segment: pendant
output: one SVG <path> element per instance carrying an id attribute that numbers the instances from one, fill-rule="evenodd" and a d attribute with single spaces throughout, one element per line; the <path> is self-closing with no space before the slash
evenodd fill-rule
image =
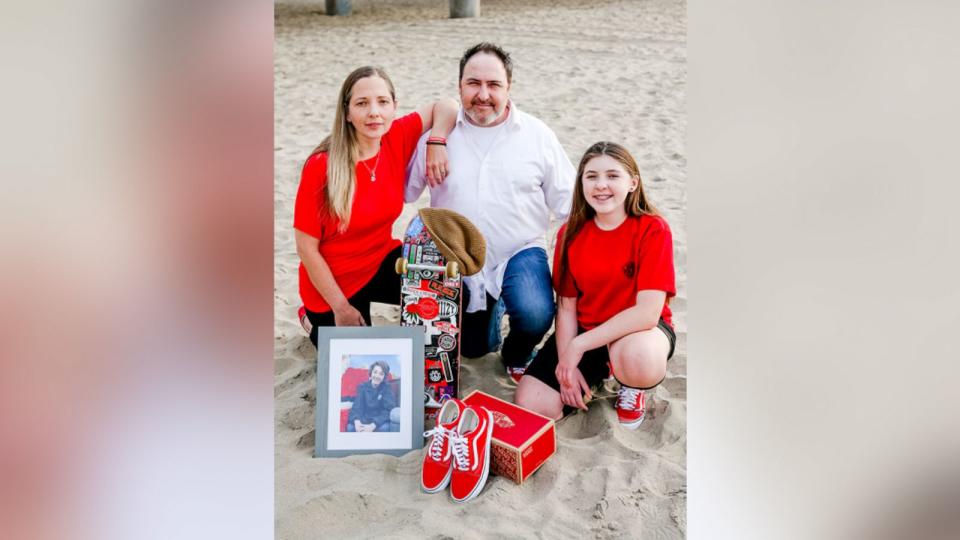
<path id="1" fill-rule="evenodd" d="M 375 182 L 376 181 L 376 177 L 375 172 L 371 174 L 371 182 Z"/>

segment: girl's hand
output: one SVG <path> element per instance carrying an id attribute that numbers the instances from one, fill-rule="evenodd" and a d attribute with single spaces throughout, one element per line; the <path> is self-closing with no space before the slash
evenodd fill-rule
<path id="1" fill-rule="evenodd" d="M 449 165 L 446 147 L 442 145 L 428 144 L 426 150 L 426 171 L 428 184 L 432 188 L 440 185 L 444 180 L 448 172 Z"/>
<path id="2" fill-rule="evenodd" d="M 565 349 L 561 354 L 555 372 L 557 379 L 561 386 L 576 386 L 576 382 L 574 376 L 574 372 L 579 373 L 578 365 L 582 357 L 583 353 L 577 345 L 577 343 L 574 339 Z"/>
<path id="3" fill-rule="evenodd" d="M 335 326 L 366 326 L 366 322 L 358 310 L 348 303 L 345 306 L 339 309 L 334 309 L 335 321 Z"/>
<path id="4" fill-rule="evenodd" d="M 588 400 L 592 397 L 590 390 L 582 374 L 578 368 L 574 368 L 576 384 L 572 386 L 561 385 L 560 392 L 562 401 L 565 405 L 584 410 L 588 410 L 584 400 L 584 393 Z"/>

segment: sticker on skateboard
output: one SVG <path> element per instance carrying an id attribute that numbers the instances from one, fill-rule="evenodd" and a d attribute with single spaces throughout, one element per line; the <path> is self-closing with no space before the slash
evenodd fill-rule
<path id="1" fill-rule="evenodd" d="M 435 419 L 444 400 L 459 396 L 460 333 L 463 283 L 458 262 L 446 260 L 419 215 L 412 219 L 403 237 L 402 257 L 396 261 L 395 269 L 401 276 L 401 326 L 425 326 L 425 413 L 428 419 Z"/>

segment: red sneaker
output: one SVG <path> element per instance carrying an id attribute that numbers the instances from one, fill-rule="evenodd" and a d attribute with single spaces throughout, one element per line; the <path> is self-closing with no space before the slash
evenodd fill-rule
<path id="1" fill-rule="evenodd" d="M 629 387 L 621 386 L 618 395 L 618 399 L 616 407 L 619 422 L 623 427 L 633 430 L 638 428 L 644 420 L 645 412 L 645 395 L 643 391 L 639 389 Z"/>
<path id="2" fill-rule="evenodd" d="M 306 333 L 309 335 L 311 334 L 313 326 L 306 314 L 305 306 L 300 306 L 298 310 L 298 317 L 301 324 Z"/>
<path id="3" fill-rule="evenodd" d="M 468 405 L 463 412 L 455 434 L 451 436 L 453 469 L 450 487 L 452 498 L 457 502 L 466 502 L 480 493 L 488 477 L 490 462 L 490 447 L 492 438 L 493 420 L 492 412 L 483 407 L 474 407 Z"/>
<path id="4" fill-rule="evenodd" d="M 527 367 L 506 367 L 506 373 L 515 383 L 519 383 L 521 379 L 525 373 Z"/>
<path id="5" fill-rule="evenodd" d="M 423 459 L 421 487 L 426 493 L 436 493 L 446 488 L 450 481 L 452 470 L 452 458 L 450 438 L 456 435 L 456 429 L 465 405 L 462 401 L 455 399 L 448 399 L 442 406 L 438 415 L 436 427 L 424 433 L 425 437 L 432 437 Z"/>

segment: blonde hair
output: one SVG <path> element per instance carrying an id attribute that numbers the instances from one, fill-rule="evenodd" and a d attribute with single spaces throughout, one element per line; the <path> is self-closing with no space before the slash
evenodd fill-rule
<path id="1" fill-rule="evenodd" d="M 338 230 L 343 233 L 349 224 L 356 185 L 355 169 L 359 156 L 359 146 L 355 129 L 348 119 L 349 105 L 354 85 L 360 80 L 369 77 L 379 77 L 386 82 L 392 100 L 396 100 L 395 90 L 392 82 L 384 70 L 373 66 L 365 66 L 352 71 L 344 81 L 340 89 L 332 131 L 314 150 L 309 157 L 324 152 L 328 152 L 327 169 L 327 179 L 324 192 L 318 195 L 321 214 L 325 210 L 328 217 L 338 220 Z"/>

